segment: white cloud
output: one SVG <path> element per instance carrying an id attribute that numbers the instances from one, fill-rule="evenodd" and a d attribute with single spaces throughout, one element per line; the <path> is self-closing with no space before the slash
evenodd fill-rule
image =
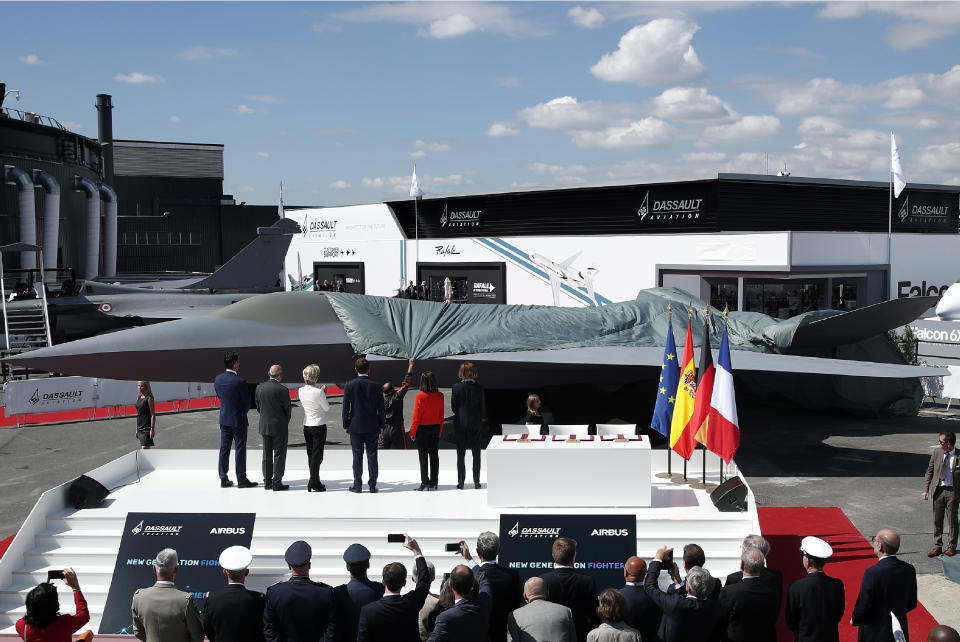
<path id="1" fill-rule="evenodd" d="M 169 122 L 175 124 L 181 124 L 182 122 L 182 118 L 177 115 L 171 115 L 168 119 Z"/>
<path id="2" fill-rule="evenodd" d="M 328 23 L 314 23 L 311 27 L 312 31 L 316 33 L 341 32 L 342 26 L 334 24 Z"/>
<path id="3" fill-rule="evenodd" d="M 515 36 L 534 36 L 545 35 L 548 31 L 541 22 L 527 19 L 521 15 L 525 8 L 521 4 L 465 2 L 408 2 L 404 3 L 381 3 L 365 5 L 339 14 L 338 19 L 353 22 L 394 22 L 419 25 L 418 34 L 424 37 L 443 39 L 453 38 L 477 31 L 492 34 Z"/>
<path id="4" fill-rule="evenodd" d="M 253 187 L 249 185 L 243 185 L 236 187 L 234 191 L 237 193 L 251 193 L 255 191 Z"/>
<path id="5" fill-rule="evenodd" d="M 430 177 L 425 177 L 428 185 L 433 185 L 439 187 L 455 187 L 472 182 L 467 180 L 464 174 L 459 173 L 455 173 L 446 176 Z"/>
<path id="6" fill-rule="evenodd" d="M 627 82 L 645 86 L 671 86 L 690 81 L 702 75 L 705 70 L 691 43 L 694 33 L 699 29 L 698 25 L 685 20 L 666 18 L 661 18 L 633 28 L 621 38 L 616 51 L 604 55 L 590 70 L 593 75 L 607 82 Z"/>
<path id="7" fill-rule="evenodd" d="M 419 139 L 415 141 L 415 146 L 419 149 L 424 149 L 433 152 L 449 151 L 449 145 L 441 142 Z"/>
<path id="8" fill-rule="evenodd" d="M 408 194 L 410 186 L 410 176 L 388 176 L 386 177 L 365 177 L 361 179 L 361 186 L 364 188 L 377 190 L 393 194 Z M 472 180 L 467 177 L 465 173 L 455 173 L 445 176 L 419 175 L 420 183 L 425 192 L 432 193 L 441 192 L 447 188 L 473 184 Z"/>
<path id="9" fill-rule="evenodd" d="M 426 157 L 426 152 L 421 149 L 413 152 L 408 156 L 412 159 L 417 160 L 422 159 Z"/>
<path id="10" fill-rule="evenodd" d="M 890 96 L 884 104 L 884 107 L 891 109 L 902 109 L 915 107 L 923 103 L 926 97 L 925 93 L 922 89 L 916 88 L 900 88 L 893 91 Z"/>
<path id="11" fill-rule="evenodd" d="M 819 17 L 827 19 L 850 19 L 859 18 L 872 12 L 894 17 L 901 21 L 888 26 L 884 38 L 888 46 L 898 50 L 907 50 L 921 48 L 934 42 L 955 35 L 960 29 L 960 3 L 952 2 L 837 2 L 829 4 L 818 12 Z"/>
<path id="12" fill-rule="evenodd" d="M 68 129 L 68 130 L 75 131 L 84 129 L 84 125 L 80 123 L 71 121 L 60 121 L 62 125 Z"/>
<path id="13" fill-rule="evenodd" d="M 258 94 L 245 94 L 243 97 L 248 100 L 264 103 L 273 104 L 277 104 L 285 102 L 286 99 L 278 96 Z"/>
<path id="14" fill-rule="evenodd" d="M 575 24 L 581 27 L 589 29 L 593 29 L 601 26 L 605 19 L 602 13 L 595 8 L 584 9 L 579 5 L 570 9 L 567 14 Z"/>
<path id="15" fill-rule="evenodd" d="M 582 174 L 587 173 L 588 169 L 586 166 L 581 164 L 564 166 L 539 162 L 535 162 L 527 165 L 527 169 L 536 174 L 545 174 L 554 176 L 568 174 Z"/>
<path id="16" fill-rule="evenodd" d="M 518 88 L 522 86 L 522 81 L 519 77 L 515 76 L 496 77 L 495 81 L 498 85 L 503 87 Z"/>
<path id="17" fill-rule="evenodd" d="M 28 65 L 41 65 L 46 63 L 42 60 L 36 55 L 31 53 L 25 56 L 20 57 L 21 62 Z"/>
<path id="18" fill-rule="evenodd" d="M 239 104 L 235 111 L 242 115 L 247 115 L 251 114 L 256 113 L 256 110 L 244 104 Z"/>
<path id="19" fill-rule="evenodd" d="M 597 101 L 580 102 L 573 96 L 563 96 L 521 110 L 518 115 L 530 126 L 554 130 L 591 129 L 598 129 L 617 122 L 622 122 L 637 114 L 638 110 L 635 105 L 612 105 Z"/>
<path id="20" fill-rule="evenodd" d="M 459 13 L 431 22 L 425 30 L 421 29 L 421 35 L 426 35 L 438 39 L 444 39 L 457 37 L 481 29 L 469 16 Z"/>
<path id="21" fill-rule="evenodd" d="M 718 163 L 727 159 L 726 153 L 716 151 L 714 152 L 701 152 L 685 153 L 680 156 L 685 161 L 693 163 Z"/>
<path id="22" fill-rule="evenodd" d="M 845 130 L 844 126 L 836 119 L 820 116 L 804 118 L 797 127 L 797 131 L 801 136 L 824 137 L 837 136 L 842 134 Z"/>
<path id="23" fill-rule="evenodd" d="M 392 176 L 387 177 L 365 177 L 361 179 L 361 186 L 365 188 L 381 190 L 401 193 L 399 192 L 409 191 L 410 177 Z"/>
<path id="24" fill-rule="evenodd" d="M 487 136 L 494 137 L 498 137 L 515 136 L 520 135 L 521 132 L 509 121 L 500 121 L 492 124 L 487 132 Z"/>
<path id="25" fill-rule="evenodd" d="M 650 101 L 651 110 L 654 115 L 667 119 L 680 122 L 701 123 L 731 121 L 737 119 L 739 115 L 730 104 L 715 96 L 709 94 L 705 88 L 678 87 L 669 89 Z"/>
<path id="26" fill-rule="evenodd" d="M 133 72 L 129 74 L 118 74 L 113 78 L 117 81 L 132 84 L 152 84 L 163 81 L 162 77 L 158 75 L 139 72 Z"/>
<path id="27" fill-rule="evenodd" d="M 222 48 L 218 48 L 202 45 L 198 45 L 187 48 L 178 54 L 179 58 L 190 61 L 199 60 L 207 60 L 222 57 L 228 57 L 235 56 L 239 53 L 236 49 Z"/>
<path id="28" fill-rule="evenodd" d="M 269 158 L 270 154 L 267 152 L 263 151 L 259 151 L 258 153 L 257 151 L 257 156 L 263 158 Z"/>
<path id="29" fill-rule="evenodd" d="M 597 131 L 577 131 L 573 132 L 572 140 L 578 147 L 611 149 L 656 146 L 670 143 L 675 137 L 675 129 L 664 121 L 653 117 L 647 117 L 640 120 L 632 122 L 625 126 L 613 126 Z"/>
<path id="30" fill-rule="evenodd" d="M 737 122 L 730 124 L 709 126 L 705 128 L 703 138 L 710 141 L 737 142 L 747 140 L 754 140 L 768 138 L 777 134 L 781 131 L 781 122 L 777 117 L 770 115 L 745 116 Z"/>
<path id="31" fill-rule="evenodd" d="M 329 188 L 334 189 L 348 189 L 352 187 L 352 184 L 341 179 L 329 183 Z"/>

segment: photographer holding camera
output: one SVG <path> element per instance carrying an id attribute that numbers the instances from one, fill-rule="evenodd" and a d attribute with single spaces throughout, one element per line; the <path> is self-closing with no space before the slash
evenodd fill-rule
<path id="1" fill-rule="evenodd" d="M 50 572 L 46 583 L 39 584 L 28 593 L 25 601 L 26 615 L 17 621 L 15 627 L 19 637 L 30 642 L 71 642 L 73 633 L 89 621 L 89 613 L 86 601 L 81 592 L 76 574 L 72 569 L 68 568 L 59 573 L 59 577 L 72 588 L 75 602 L 75 615 L 61 615 L 57 589 L 51 582 L 56 576 L 57 572 Z"/>

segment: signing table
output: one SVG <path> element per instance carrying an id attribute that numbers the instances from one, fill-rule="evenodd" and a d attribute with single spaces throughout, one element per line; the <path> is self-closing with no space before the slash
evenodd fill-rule
<path id="1" fill-rule="evenodd" d="M 649 441 L 640 435 L 594 435 L 578 436 L 574 442 L 568 436 L 505 435 L 493 437 L 487 448 L 488 504 L 495 507 L 651 506 L 651 453 Z"/>

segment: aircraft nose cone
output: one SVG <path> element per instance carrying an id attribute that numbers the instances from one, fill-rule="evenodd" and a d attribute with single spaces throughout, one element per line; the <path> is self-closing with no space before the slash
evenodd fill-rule
<path id="1" fill-rule="evenodd" d="M 955 283 L 949 287 L 940 300 L 936 307 L 936 313 L 941 319 L 948 320 L 960 320 L 960 283 Z"/>

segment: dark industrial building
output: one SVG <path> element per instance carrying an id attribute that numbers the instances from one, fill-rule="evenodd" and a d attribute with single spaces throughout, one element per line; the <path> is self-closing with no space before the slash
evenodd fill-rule
<path id="1" fill-rule="evenodd" d="M 43 247 L 45 268 L 72 267 L 79 278 L 121 278 L 125 275 L 172 272 L 212 272 L 256 236 L 257 227 L 272 224 L 277 218 L 277 207 L 236 205 L 232 197 L 223 193 L 223 145 L 112 139 L 112 98 L 104 93 L 97 96 L 99 139 L 92 139 L 69 131 L 54 118 L 20 110 L 1 104 L 7 88 L 0 82 L 0 164 L 4 173 L 0 190 L 0 246 L 20 241 Z M 32 253 L 3 257 L 5 269 L 37 267 Z"/>

